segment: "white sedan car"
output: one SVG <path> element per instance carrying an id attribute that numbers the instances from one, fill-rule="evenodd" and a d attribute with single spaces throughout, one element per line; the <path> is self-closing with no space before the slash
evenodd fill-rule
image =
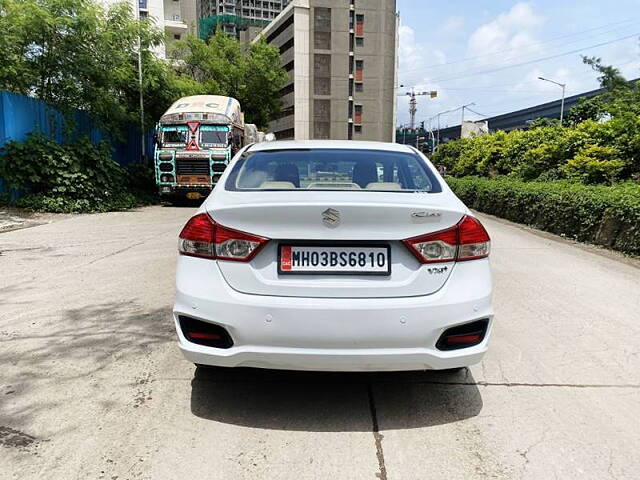
<path id="1" fill-rule="evenodd" d="M 180 232 L 174 315 L 180 347 L 187 359 L 198 365 L 332 371 L 381 371 L 460 368 L 478 362 L 484 355 L 492 326 L 492 285 L 489 261 L 490 239 L 483 225 L 451 191 L 425 156 L 412 147 L 388 143 L 341 141 L 265 142 L 244 147 L 233 159 L 213 192 Z"/>

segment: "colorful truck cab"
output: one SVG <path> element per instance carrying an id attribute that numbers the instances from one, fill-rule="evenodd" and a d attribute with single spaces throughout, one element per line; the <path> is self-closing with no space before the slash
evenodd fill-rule
<path id="1" fill-rule="evenodd" d="M 157 145 L 155 153 L 156 180 L 161 196 L 168 198 L 180 198 L 199 199 L 208 195 L 215 185 L 232 157 L 245 143 L 245 125 L 239 102 L 235 98 L 211 95 L 200 95 L 181 98 L 177 101 L 165 112 L 157 126 Z"/>

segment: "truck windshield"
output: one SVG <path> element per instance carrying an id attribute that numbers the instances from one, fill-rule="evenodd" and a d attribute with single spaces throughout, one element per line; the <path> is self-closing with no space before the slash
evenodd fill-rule
<path id="1" fill-rule="evenodd" d="M 441 187 L 435 175 L 418 155 L 411 153 L 376 150 L 354 149 L 294 149 L 290 150 L 273 150 L 250 152 L 237 162 L 226 184 L 227 190 L 339 190 L 362 191 L 414 192 L 442 192 Z"/>
<path id="2" fill-rule="evenodd" d="M 225 131 L 205 130 L 201 130 L 201 138 L 200 143 L 205 144 L 227 144 L 227 132 Z"/>
<path id="3" fill-rule="evenodd" d="M 163 140 L 162 138 L 164 144 L 185 144 L 187 139 L 187 128 L 182 129 L 177 127 L 165 127 L 163 130 Z"/>

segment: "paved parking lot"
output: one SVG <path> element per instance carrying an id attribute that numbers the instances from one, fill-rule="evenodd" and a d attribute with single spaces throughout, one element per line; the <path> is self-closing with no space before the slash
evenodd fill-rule
<path id="1" fill-rule="evenodd" d="M 497 322 L 489 354 L 483 363 L 457 375 L 429 372 L 390 374 L 321 374 L 242 370 L 227 372 L 197 370 L 183 359 L 175 344 L 171 314 L 177 235 L 192 208 L 148 207 L 139 211 L 70 217 L 45 225 L 0 234 L 0 479 L 390 479 L 496 478 L 579 479 L 637 478 L 640 465 L 640 264 L 582 247 L 483 216 L 492 238 Z"/>

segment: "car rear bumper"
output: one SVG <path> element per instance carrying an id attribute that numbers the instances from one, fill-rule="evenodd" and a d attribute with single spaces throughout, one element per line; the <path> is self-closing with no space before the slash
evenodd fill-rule
<path id="1" fill-rule="evenodd" d="M 491 282 L 488 260 L 480 260 L 456 264 L 446 284 L 440 291 L 428 296 L 393 298 L 307 298 L 248 295 L 233 290 L 223 279 L 216 262 L 181 256 L 178 263 L 176 303 L 174 313 L 180 348 L 187 359 L 198 364 L 233 367 L 254 367 L 297 370 L 348 371 L 381 371 L 458 368 L 479 362 L 486 351 L 492 327 Z M 190 343 L 181 331 L 178 320 L 180 314 L 225 327 L 235 344 L 226 350 Z M 489 319 L 488 331 L 481 344 L 459 350 L 441 351 L 434 346 L 445 329 L 479 319 Z"/>

